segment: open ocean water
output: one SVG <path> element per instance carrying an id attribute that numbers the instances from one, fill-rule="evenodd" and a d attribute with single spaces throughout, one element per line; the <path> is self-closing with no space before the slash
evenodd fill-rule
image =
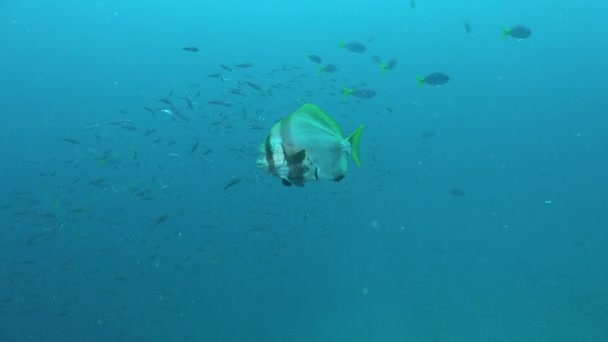
<path id="1" fill-rule="evenodd" d="M 1 0 L 0 5 L 0 341 L 333 341 L 608 341 L 608 61 L 608 3 L 597 0 L 525 0 L 247 1 Z M 258 149 L 273 124 L 305 103 L 315 103 L 337 121 L 347 135 L 365 123 L 361 143 L 361 169 L 350 160 L 348 176 L 340 182 L 322 181 L 289 187 L 257 167 Z M 416 82 L 436 71 L 450 77 L 444 85 Z M 344 88 L 374 90 L 375 96 L 364 98 L 344 94 Z M 517 29 L 503 39 L 503 32 L 520 24 L 530 30 L 531 36 L 517 39 Z"/>

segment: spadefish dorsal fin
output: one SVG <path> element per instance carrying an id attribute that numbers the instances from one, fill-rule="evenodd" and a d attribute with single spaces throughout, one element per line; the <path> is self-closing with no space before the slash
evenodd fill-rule
<path id="1" fill-rule="evenodd" d="M 287 186 L 287 187 L 292 186 L 292 183 L 287 180 L 283 178 L 281 180 L 282 185 Z"/>
<path id="2" fill-rule="evenodd" d="M 322 125 L 327 128 L 337 136 L 342 137 L 342 131 L 338 123 L 321 109 L 317 106 L 309 103 L 307 103 L 298 108 L 294 114 L 302 115 L 306 115 Z"/>

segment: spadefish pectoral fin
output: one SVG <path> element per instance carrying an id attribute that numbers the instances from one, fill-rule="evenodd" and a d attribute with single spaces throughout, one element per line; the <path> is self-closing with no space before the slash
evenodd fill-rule
<path id="1" fill-rule="evenodd" d="M 289 165 L 289 171 L 287 176 L 287 180 L 293 184 L 299 187 L 303 187 L 305 180 L 305 174 L 309 171 L 309 167 L 303 163 L 299 163 L 297 164 L 293 164 Z"/>
<path id="2" fill-rule="evenodd" d="M 304 178 L 300 176 L 300 177 L 289 178 L 289 182 L 290 182 L 294 185 L 298 187 L 303 187 L 304 185 Z"/>
<path id="3" fill-rule="evenodd" d="M 288 165 L 296 165 L 300 164 L 305 160 L 306 156 L 306 150 L 300 150 L 300 151 L 294 154 L 287 156 L 286 157 L 286 158 Z"/>

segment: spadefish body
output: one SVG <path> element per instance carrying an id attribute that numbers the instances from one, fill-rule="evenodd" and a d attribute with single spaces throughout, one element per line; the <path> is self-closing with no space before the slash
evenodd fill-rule
<path id="1" fill-rule="evenodd" d="M 260 148 L 261 155 L 257 162 L 257 166 L 280 178 L 284 186 L 303 186 L 307 181 L 326 180 L 339 181 L 343 179 L 347 173 L 348 155 L 352 156 L 357 165 L 360 165 L 358 147 L 363 126 L 359 127 L 356 131 L 346 138 L 343 137 L 342 131 L 337 122 L 313 104 L 305 104 L 294 112 L 281 120 L 273 126 Z"/>

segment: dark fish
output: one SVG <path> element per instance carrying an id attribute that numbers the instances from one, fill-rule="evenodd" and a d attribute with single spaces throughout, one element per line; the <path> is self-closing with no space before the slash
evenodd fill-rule
<path id="1" fill-rule="evenodd" d="M 387 70 L 391 70 L 395 68 L 397 64 L 397 60 L 393 58 L 394 59 L 389 60 L 389 62 L 387 64 L 386 68 Z"/>
<path id="2" fill-rule="evenodd" d="M 153 197 L 150 190 L 144 190 L 136 193 L 135 194 L 135 198 L 145 200 L 153 199 Z"/>
<path id="3" fill-rule="evenodd" d="M 234 69 L 226 65 L 222 64 L 220 65 L 219 66 L 225 70 L 230 71 L 231 71 Z"/>
<path id="4" fill-rule="evenodd" d="M 457 197 L 464 197 L 466 195 L 464 191 L 460 189 L 456 188 L 453 188 L 449 190 L 449 194 L 452 196 Z"/>
<path id="5" fill-rule="evenodd" d="M 337 71 L 337 67 L 333 64 L 328 64 L 318 70 L 320 71 L 318 72 L 333 73 Z"/>
<path id="6" fill-rule="evenodd" d="M 39 216 L 37 217 L 44 219 L 54 219 L 58 216 L 52 213 L 42 213 L 37 215 Z"/>
<path id="7" fill-rule="evenodd" d="M 346 96 L 351 95 L 358 98 L 363 98 L 365 99 L 374 97 L 376 94 L 375 90 L 369 89 L 360 89 L 344 88 L 344 95 Z"/>
<path id="8" fill-rule="evenodd" d="M 221 73 L 211 73 L 213 74 L 209 74 L 208 77 L 217 78 L 221 76 Z"/>
<path id="9" fill-rule="evenodd" d="M 430 85 L 438 85 L 436 86 L 442 85 L 448 82 L 449 80 L 449 76 L 445 74 L 437 72 L 430 74 L 423 78 L 419 76 L 415 76 L 418 82 L 418 86 L 422 86 L 422 84 L 426 83 Z"/>
<path id="10" fill-rule="evenodd" d="M 162 98 L 158 100 L 160 102 L 166 104 L 170 106 L 173 106 L 173 104 L 170 100 L 163 98 Z"/>
<path id="11" fill-rule="evenodd" d="M 218 105 L 227 107 L 231 107 L 232 106 L 229 102 L 222 100 L 213 100 L 206 102 L 209 104 Z"/>
<path id="12" fill-rule="evenodd" d="M 78 140 L 69 138 L 63 138 L 63 141 L 71 144 L 80 144 L 80 142 Z"/>
<path id="13" fill-rule="evenodd" d="M 90 180 L 88 183 L 101 189 L 107 188 L 106 179 L 102 178 L 95 178 L 97 179 Z"/>
<path id="14" fill-rule="evenodd" d="M 32 245 L 36 243 L 40 238 L 40 235 L 36 235 L 31 237 L 24 243 L 27 245 Z"/>
<path id="15" fill-rule="evenodd" d="M 365 99 L 374 97 L 376 94 L 376 92 L 374 90 L 370 89 L 358 89 L 354 91 L 353 91 L 351 95 L 355 97 L 361 98 L 365 98 Z"/>
<path id="16" fill-rule="evenodd" d="M 190 52 L 197 52 L 200 50 L 196 47 L 183 47 L 182 50 Z"/>
<path id="17" fill-rule="evenodd" d="M 246 97 L 247 97 L 247 95 L 243 93 L 239 90 L 238 89 L 234 89 L 229 92 L 231 93 L 239 96 Z"/>
<path id="18" fill-rule="evenodd" d="M 254 83 L 249 81 L 245 81 L 243 82 L 252 88 L 259 91 L 260 90 L 262 90 L 262 87 L 257 84 Z"/>
<path id="19" fill-rule="evenodd" d="M 100 159 L 104 159 L 104 160 L 109 158 L 110 157 L 112 152 L 111 150 L 106 150 L 108 151 L 104 151 L 101 157 L 100 158 Z"/>
<path id="20" fill-rule="evenodd" d="M 305 56 L 310 60 L 310 61 L 316 64 L 320 64 L 322 63 L 322 59 L 319 56 L 315 55 L 309 54 Z"/>
<path id="21" fill-rule="evenodd" d="M 182 97 L 182 99 L 186 101 L 190 110 L 193 110 L 193 104 L 191 100 L 187 97 Z"/>
<path id="22" fill-rule="evenodd" d="M 154 223 L 153 222 L 152 227 L 156 227 L 161 224 L 165 222 L 166 222 L 169 217 L 169 215 L 168 213 L 164 213 L 156 219 Z"/>
<path id="23" fill-rule="evenodd" d="M 249 62 L 243 62 L 245 63 L 236 64 L 235 67 L 242 68 L 249 68 L 253 66 L 253 63 Z"/>
<path id="24" fill-rule="evenodd" d="M 144 136 L 148 136 L 156 132 L 158 130 L 154 129 L 151 129 L 147 130 L 144 134 Z"/>
<path id="25" fill-rule="evenodd" d="M 394 59 L 392 59 L 385 63 L 386 62 L 381 62 L 379 63 L 380 67 L 384 73 L 387 70 L 392 70 L 396 67 L 397 63 L 397 60 L 393 58 Z"/>
<path id="26" fill-rule="evenodd" d="M 425 140 L 433 138 L 436 134 L 436 132 L 432 131 L 426 131 L 421 134 L 421 138 Z"/>
<path id="27" fill-rule="evenodd" d="M 224 187 L 224 190 L 228 190 L 227 189 L 236 185 L 241 182 L 242 179 L 240 178 L 234 178 L 228 182 Z"/>
<path id="28" fill-rule="evenodd" d="M 503 41 L 507 36 L 510 36 L 517 39 L 524 39 L 528 38 L 531 34 L 531 30 L 527 27 L 523 25 L 516 25 L 509 29 L 508 29 L 503 26 L 501 26 L 503 33 L 502 37 Z"/>
<path id="29" fill-rule="evenodd" d="M 144 106 L 143 109 L 147 111 L 153 115 L 155 115 L 154 109 L 153 109 L 149 107 Z"/>
<path id="30" fill-rule="evenodd" d="M 246 231 L 249 233 L 257 233 L 269 230 L 270 229 L 266 226 L 259 226 L 257 227 L 252 228 Z"/>
<path id="31" fill-rule="evenodd" d="M 352 52 L 357 53 L 362 53 L 366 51 L 366 49 L 365 45 L 361 43 L 356 41 L 346 43 L 340 42 L 339 46 L 343 48 L 345 48 Z"/>
<path id="32" fill-rule="evenodd" d="M 71 264 L 72 264 L 74 260 L 72 259 L 67 259 L 69 260 L 64 261 L 61 266 L 61 268 L 65 268 Z"/>
<path id="33" fill-rule="evenodd" d="M 249 125 L 248 128 L 254 130 L 263 130 L 267 128 L 266 126 L 260 124 L 254 123 L 253 123 Z"/>
<path id="34" fill-rule="evenodd" d="M 465 32 L 468 34 L 471 33 L 472 29 L 469 21 L 467 19 L 464 23 Z"/>
<path id="35" fill-rule="evenodd" d="M 100 126 L 99 125 L 98 123 L 94 123 L 94 124 L 89 125 L 83 128 L 86 130 L 90 130 L 93 129 Z"/>
<path id="36" fill-rule="evenodd" d="M 177 109 L 175 111 L 175 116 L 179 118 L 184 121 L 190 121 L 190 117 L 189 117 L 181 111 Z"/>
<path id="37" fill-rule="evenodd" d="M 410 7 L 411 9 L 415 9 L 416 7 L 416 0 L 410 0 Z"/>
<path id="38" fill-rule="evenodd" d="M 200 144 L 199 140 L 197 139 L 193 145 L 190 152 L 191 155 L 197 150 Z"/>

